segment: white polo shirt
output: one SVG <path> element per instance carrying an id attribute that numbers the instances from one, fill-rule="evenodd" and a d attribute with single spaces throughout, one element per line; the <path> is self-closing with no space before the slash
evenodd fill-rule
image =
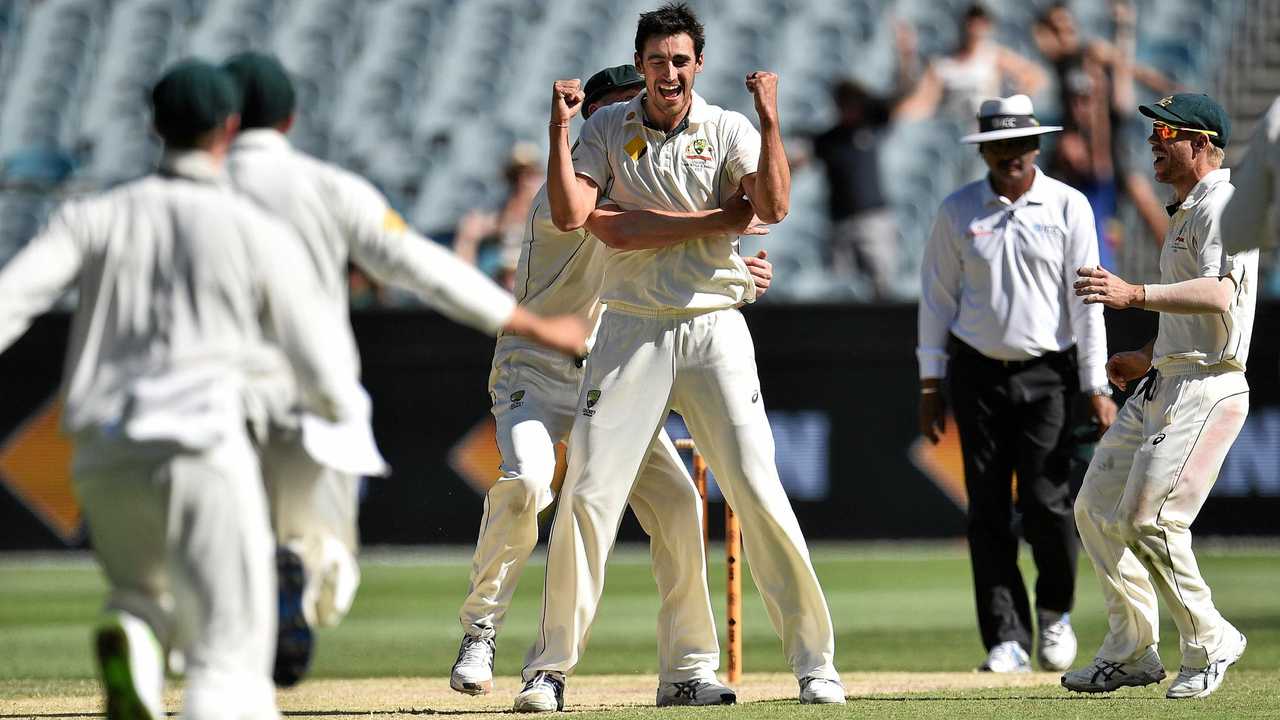
<path id="1" fill-rule="evenodd" d="M 1106 338 L 1102 305 L 1086 305 L 1073 294 L 1078 267 L 1098 265 L 1097 237 L 1092 211 L 1085 195 L 1037 169 L 1031 188 L 1014 202 L 995 194 L 987 178 L 969 183 L 943 200 L 922 260 L 922 289 L 918 314 L 918 358 L 921 379 L 945 377 L 949 333 L 991 359 L 1015 361 L 1025 360 L 1077 346 L 1080 389 L 1106 387 Z"/>
<path id="2" fill-rule="evenodd" d="M 743 177 L 756 172 L 761 146 L 760 134 L 744 115 L 710 105 L 695 93 L 686 122 L 670 134 L 644 125 L 643 93 L 630 101 L 601 108 L 588 119 L 572 152 L 575 172 L 596 182 L 602 194 L 624 210 L 651 209 L 681 212 L 704 211 L 720 207 L 738 188 Z M 704 312 L 732 307 L 755 298 L 755 286 L 739 253 L 737 236 L 726 234 L 703 237 L 660 249 L 620 251 L 604 248 L 606 259 L 601 299 L 613 310 L 642 312 Z"/>
<path id="3" fill-rule="evenodd" d="M 1161 284 L 1170 284 L 1203 277 L 1231 277 L 1237 287 L 1228 312 L 1217 315 L 1160 313 L 1158 334 L 1153 355 L 1153 367 L 1166 372 L 1188 364 L 1195 366 L 1224 365 L 1243 371 L 1246 366 L 1255 309 L 1258 279 L 1258 250 L 1252 250 L 1230 255 L 1223 246 L 1220 221 L 1223 211 L 1233 194 L 1230 171 L 1222 168 L 1210 173 L 1200 180 L 1173 214 L 1160 255 Z"/>

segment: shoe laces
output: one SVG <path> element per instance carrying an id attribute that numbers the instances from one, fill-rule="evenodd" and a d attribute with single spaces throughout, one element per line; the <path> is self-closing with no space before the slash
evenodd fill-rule
<path id="1" fill-rule="evenodd" d="M 496 645 L 492 639 L 467 635 L 459 651 L 458 662 L 462 664 L 477 664 L 486 663 L 492 665 L 496 649 Z"/>
<path id="2" fill-rule="evenodd" d="M 1063 619 L 1051 624 L 1043 629 L 1042 634 L 1042 641 L 1046 644 L 1057 644 L 1063 636 L 1070 628 L 1069 622 Z"/>
<path id="3" fill-rule="evenodd" d="M 825 682 L 832 683 L 836 682 L 827 678 L 815 676 L 806 676 L 800 680 L 800 687 L 802 691 L 807 690 L 811 684 L 816 682 L 819 683 Z"/>
<path id="4" fill-rule="evenodd" d="M 525 685 L 524 691 L 532 690 L 540 685 L 544 685 L 549 686 L 551 690 L 557 697 L 563 693 L 564 681 L 557 676 L 549 672 L 544 671 L 540 671 L 535 674 L 534 678 Z"/>

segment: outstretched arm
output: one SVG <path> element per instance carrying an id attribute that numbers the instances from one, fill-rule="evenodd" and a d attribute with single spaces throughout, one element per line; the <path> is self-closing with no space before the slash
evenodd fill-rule
<path id="1" fill-rule="evenodd" d="M 1174 314 L 1219 314 L 1227 312 L 1233 300 L 1236 289 L 1235 280 L 1230 275 L 1219 277 L 1202 277 L 1171 284 L 1136 285 L 1128 283 L 1100 267 L 1081 267 L 1077 272 L 1081 279 L 1075 283 L 1075 295 L 1084 297 L 1085 304 L 1101 303 L 1110 308 L 1121 309 L 1133 307 Z"/>
<path id="2" fill-rule="evenodd" d="M 49 310 L 76 278 L 82 266 L 82 252 L 75 238 L 74 226 L 81 221 L 76 219 L 83 212 L 69 203 L 54 215 L 43 230 L 9 261 L 0 268 L 0 353 L 22 335 L 35 317 Z"/>

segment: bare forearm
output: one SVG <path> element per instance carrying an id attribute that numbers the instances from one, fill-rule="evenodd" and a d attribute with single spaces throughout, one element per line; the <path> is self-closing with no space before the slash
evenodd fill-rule
<path id="1" fill-rule="evenodd" d="M 1141 286 L 1142 290 L 1139 298 L 1138 305 L 1148 310 L 1176 314 L 1221 314 L 1229 309 L 1235 287 L 1234 281 L 1229 278 L 1217 278 L 1207 277 L 1170 284 Z"/>
<path id="2" fill-rule="evenodd" d="M 566 122 L 566 127 L 561 127 L 553 124 L 549 129 L 550 141 L 550 151 L 548 159 L 547 188 L 553 223 L 562 231 L 569 231 L 582 227 L 593 208 L 594 202 L 586 202 L 583 198 L 573 166 L 571 152 L 568 139 L 569 131 Z"/>
<path id="3" fill-rule="evenodd" d="M 750 198 L 756 213 L 763 223 L 772 224 L 781 222 L 789 212 L 790 171 L 781 136 L 779 125 L 776 118 L 761 118 L 762 147 L 758 165 L 754 192 Z"/>
<path id="4" fill-rule="evenodd" d="M 693 212 L 674 212 L 648 209 L 627 211 L 596 209 L 590 215 L 585 225 L 586 229 L 611 248 L 622 250 L 652 249 L 665 247 L 701 237 L 729 232 L 732 228 L 728 214 L 722 209 Z"/>

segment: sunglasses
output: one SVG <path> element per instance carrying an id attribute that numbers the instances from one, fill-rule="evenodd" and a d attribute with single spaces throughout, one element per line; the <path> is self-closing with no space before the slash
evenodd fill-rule
<path id="1" fill-rule="evenodd" d="M 1152 124 L 1154 134 L 1162 141 L 1170 141 L 1175 139 L 1179 132 L 1190 132 L 1203 134 L 1210 137 L 1217 137 L 1218 133 L 1215 131 L 1190 128 L 1186 128 L 1176 127 L 1160 121 L 1154 121 Z"/>

